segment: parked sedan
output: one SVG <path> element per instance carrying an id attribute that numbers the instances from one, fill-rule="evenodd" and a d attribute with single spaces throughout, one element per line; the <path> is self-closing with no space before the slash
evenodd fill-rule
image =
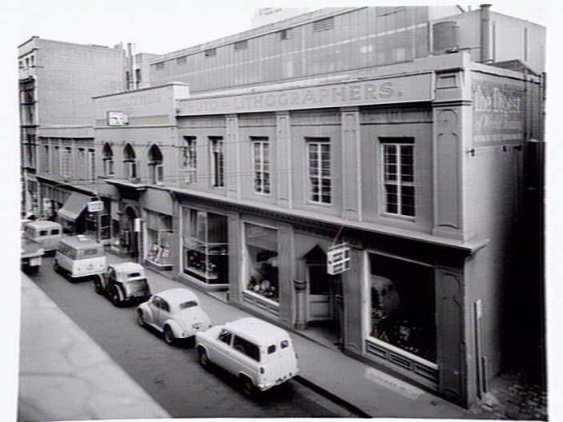
<path id="1" fill-rule="evenodd" d="M 137 321 L 142 326 L 149 326 L 154 328 L 163 334 L 164 341 L 172 346 L 178 340 L 193 338 L 196 332 L 206 330 L 211 327 L 209 316 L 201 307 L 197 295 L 185 288 L 173 288 L 153 295 L 150 300 L 137 307 Z"/>
<path id="2" fill-rule="evenodd" d="M 108 266 L 107 270 L 103 274 L 95 278 L 93 283 L 95 292 L 106 296 L 115 306 L 119 306 L 125 303 L 137 303 L 148 300 L 151 295 L 150 288 L 143 267 L 139 264 L 131 262 L 125 262 Z"/>

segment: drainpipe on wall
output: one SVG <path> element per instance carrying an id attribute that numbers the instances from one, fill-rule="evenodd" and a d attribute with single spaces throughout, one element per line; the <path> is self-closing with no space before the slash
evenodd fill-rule
<path id="1" fill-rule="evenodd" d="M 481 63 L 492 63 L 491 46 L 491 33 L 490 10 L 491 4 L 481 4 L 480 7 L 481 47 Z"/>

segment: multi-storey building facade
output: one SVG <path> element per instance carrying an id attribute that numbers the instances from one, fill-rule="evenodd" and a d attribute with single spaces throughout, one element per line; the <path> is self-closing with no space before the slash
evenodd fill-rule
<path id="1" fill-rule="evenodd" d="M 20 112 L 22 156 L 23 198 L 22 212 L 50 218 L 61 217 L 68 230 L 75 231 L 95 230 L 97 226 L 96 216 L 83 212 L 86 202 L 96 194 L 96 175 L 95 170 L 92 96 L 142 87 L 149 84 L 148 61 L 152 55 L 135 54 L 130 45 L 127 53 L 120 45 L 113 48 L 91 45 L 82 45 L 33 37 L 19 46 L 20 92 Z M 68 202 L 73 211 L 57 213 Z"/>
<path id="2" fill-rule="evenodd" d="M 95 145 L 98 174 L 106 179 L 107 187 L 101 192 L 111 221 L 112 248 L 130 254 L 186 283 L 314 338 L 467 406 L 484 392 L 503 362 L 512 301 L 511 283 L 530 289 L 517 281 L 523 251 L 520 246 L 524 154 L 530 139 L 542 140 L 543 64 L 544 28 L 489 11 L 488 7 L 467 13 L 445 8 L 402 7 L 324 9 L 160 57 L 151 64 L 151 88 L 96 97 Z"/>

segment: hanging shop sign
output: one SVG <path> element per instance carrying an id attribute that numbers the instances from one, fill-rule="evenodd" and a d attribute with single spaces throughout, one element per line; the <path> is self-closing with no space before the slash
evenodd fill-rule
<path id="1" fill-rule="evenodd" d="M 100 212 L 104 210 L 104 205 L 103 201 L 99 200 L 97 201 L 90 201 L 87 206 L 88 208 L 88 212 L 92 213 L 95 212 Z"/>
<path id="2" fill-rule="evenodd" d="M 327 273 L 331 275 L 339 274 L 346 271 L 350 269 L 351 261 L 351 251 L 350 247 L 345 244 L 341 244 L 330 247 L 327 253 Z"/>

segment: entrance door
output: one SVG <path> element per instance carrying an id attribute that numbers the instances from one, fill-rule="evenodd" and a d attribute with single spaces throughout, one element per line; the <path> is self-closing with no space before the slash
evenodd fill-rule
<path id="1" fill-rule="evenodd" d="M 308 321 L 320 321 L 332 319 L 331 286 L 331 276 L 327 274 L 326 269 L 327 271 L 326 265 L 312 264 L 308 266 L 308 305 Z"/>

